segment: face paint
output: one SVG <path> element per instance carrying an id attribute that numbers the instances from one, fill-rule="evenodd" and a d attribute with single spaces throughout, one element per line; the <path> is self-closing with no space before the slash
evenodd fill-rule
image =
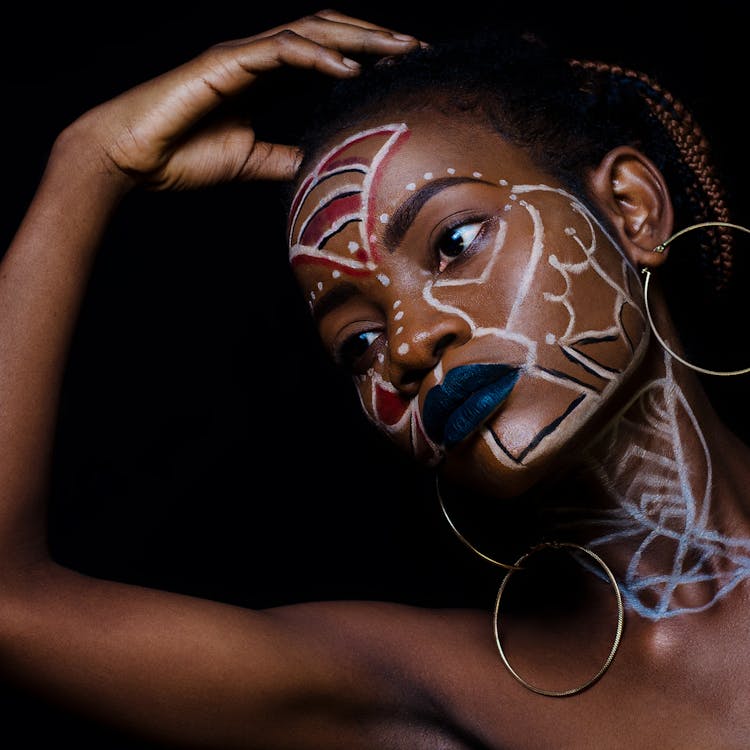
<path id="1" fill-rule="evenodd" d="M 311 295 L 324 338 L 334 351 L 356 352 L 357 387 L 364 410 L 376 425 L 423 460 L 439 460 L 447 444 L 453 446 L 446 456 L 474 454 L 487 473 L 524 471 L 557 451 L 602 407 L 641 358 L 647 342 L 639 285 L 632 284 L 637 275 L 584 204 L 561 188 L 527 178 L 539 169 L 493 133 L 461 140 L 454 124 L 417 121 L 413 124 L 384 126 L 354 134 L 324 156 L 300 188 L 290 222 L 291 260 Z M 514 373 L 501 381 L 475 377 L 475 365 L 490 366 L 484 373 Z M 415 382 L 412 373 L 419 373 L 418 388 L 403 388 L 401 382 Z M 340 271 L 344 284 L 334 282 L 332 270 Z M 439 333 L 450 346 L 438 347 Z"/>
<path id="2" fill-rule="evenodd" d="M 485 440 L 499 461 L 521 464 L 532 459 L 545 440 L 558 431 L 565 431 L 566 423 L 577 410 L 577 417 L 596 408 L 617 386 L 623 375 L 641 356 L 647 340 L 641 339 L 638 349 L 633 342 L 643 330 L 644 321 L 640 306 L 629 290 L 632 271 L 623 258 L 617 267 L 605 268 L 598 256 L 599 241 L 593 216 L 574 197 L 563 190 L 542 185 L 515 185 L 510 196 L 526 195 L 517 205 L 528 213 L 533 227 L 533 235 L 504 326 L 500 328 L 474 326 L 475 336 L 505 337 L 523 345 L 526 351 L 523 388 L 535 380 L 545 383 L 544 392 L 550 406 L 545 415 L 522 436 L 515 432 L 509 442 L 499 430 L 488 427 L 484 434 Z M 554 238 L 555 252 L 551 249 L 544 213 L 533 200 L 534 194 L 551 193 L 563 199 L 571 213 L 583 219 L 585 232 L 570 224 Z M 596 287 L 599 298 L 596 314 L 586 309 L 576 290 L 581 285 Z M 542 307 L 545 311 L 545 318 L 554 324 L 554 331 L 543 332 L 537 325 L 530 325 L 527 310 Z M 530 393 L 540 392 L 538 388 L 530 388 Z"/>
<path id="3" fill-rule="evenodd" d="M 377 187 L 379 171 L 393 154 L 401 142 L 408 137 L 408 129 L 403 124 L 384 126 L 357 133 L 333 149 L 322 158 L 298 190 L 292 204 L 289 227 L 290 260 L 293 266 L 305 263 L 318 263 L 351 275 L 370 273 L 376 269 L 379 256 L 376 240 L 372 210 L 372 198 Z M 346 235 L 347 248 L 352 257 L 347 258 L 326 250 L 327 243 L 337 235 Z M 300 217 L 302 207 L 312 201 L 317 203 L 302 221 Z M 387 223 L 387 214 L 380 214 L 381 223 Z M 373 147 L 377 149 L 374 154 L 368 156 Z"/>
<path id="4" fill-rule="evenodd" d="M 713 481 L 712 464 L 706 441 L 690 404 L 673 376 L 671 358 L 665 357 L 664 376 L 645 384 L 592 450 L 590 460 L 596 476 L 615 502 L 615 508 L 599 511 L 593 522 L 587 509 L 565 509 L 558 511 L 577 519 L 575 525 L 585 524 L 594 529 L 594 537 L 586 544 L 595 549 L 614 544 L 631 547 L 633 552 L 620 583 L 623 595 L 631 609 L 646 619 L 659 620 L 710 608 L 750 576 L 750 540 L 727 537 L 712 527 L 711 494 Z M 668 553 L 667 561 L 654 568 L 654 560 L 660 560 Z"/>
<path id="5" fill-rule="evenodd" d="M 601 485 L 611 494 L 614 509 L 600 510 L 592 522 L 591 508 L 564 509 L 593 529 L 592 548 L 631 546 L 633 552 L 621 584 L 628 606 L 645 618 L 657 620 L 709 608 L 750 576 L 750 542 L 725 536 L 710 527 L 712 468 L 706 441 L 667 360 L 663 377 L 639 386 L 628 384 L 649 343 L 638 274 L 588 208 L 496 135 L 457 125 L 432 113 L 405 126 L 385 126 L 355 134 L 325 156 L 302 187 L 291 225 L 292 259 L 320 319 L 323 337 L 334 352 L 356 344 L 351 358 L 359 397 L 367 416 L 395 441 L 425 461 L 445 460 L 445 468 L 501 496 L 518 495 L 551 469 L 558 457 L 589 458 Z M 605 423 L 607 436 L 585 451 Z M 630 406 L 613 416 L 614 402 Z M 342 176 L 353 164 L 359 177 Z"/>
<path id="6" fill-rule="evenodd" d="M 375 220 L 374 199 L 381 170 L 410 134 L 405 124 L 392 124 L 355 133 L 325 154 L 299 188 L 292 205 L 289 227 L 290 261 L 293 267 L 317 265 L 333 269 L 331 275 L 340 274 L 357 277 L 374 277 L 382 287 L 389 287 L 390 279 L 386 272 L 377 272 L 381 254 L 377 242 L 376 226 L 388 224 L 389 215 L 382 211 Z M 439 457 L 438 447 L 427 438 L 421 426 L 416 403 L 402 398 L 391 384 L 372 370 L 367 378 L 361 378 L 358 391 L 365 411 L 373 422 L 386 433 L 407 433 L 414 452 L 429 461 Z M 338 251 L 344 241 L 351 257 L 347 258 Z M 331 238 L 336 238 L 336 249 L 332 251 L 327 247 Z M 368 386 L 370 390 L 366 408 L 362 393 Z M 301 219 L 302 209 L 312 202 L 315 207 L 306 209 L 305 219 Z M 310 303 L 312 308 L 318 296 L 311 294 Z M 317 290 L 322 292 L 325 284 L 318 281 Z M 394 319 L 399 320 L 403 315 L 403 311 L 395 313 Z M 401 351 L 408 350 L 408 344 L 400 343 Z"/>

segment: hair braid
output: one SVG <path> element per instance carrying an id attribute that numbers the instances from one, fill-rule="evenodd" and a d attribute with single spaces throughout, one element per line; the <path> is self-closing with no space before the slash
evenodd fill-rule
<path id="1" fill-rule="evenodd" d="M 672 143 L 680 158 L 680 182 L 689 212 L 695 223 L 714 221 L 729 222 L 729 213 L 723 188 L 715 173 L 708 143 L 701 129 L 690 111 L 668 91 L 646 74 L 616 65 L 595 61 L 582 61 L 573 59 L 568 61 L 571 67 L 601 79 L 608 79 L 616 85 L 631 86 L 641 100 L 647 104 L 653 123 L 654 119 Z M 702 259 L 711 272 L 717 289 L 723 288 L 730 279 L 732 264 L 732 236 L 728 228 L 708 228 L 706 233 L 707 239 L 702 248 Z"/>

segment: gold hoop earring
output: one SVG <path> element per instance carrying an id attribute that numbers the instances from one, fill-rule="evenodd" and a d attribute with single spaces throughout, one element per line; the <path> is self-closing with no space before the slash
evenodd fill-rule
<path id="1" fill-rule="evenodd" d="M 624 623 L 624 607 L 620 590 L 613 573 L 603 560 L 594 552 L 577 544 L 565 542 L 544 542 L 536 546 L 520 557 L 504 577 L 497 594 L 493 617 L 495 641 L 504 664 L 514 678 L 527 689 L 538 694 L 550 697 L 567 697 L 580 693 L 600 679 L 610 666 L 615 656 L 620 644 Z M 499 625 L 500 602 L 507 585 L 512 575 L 518 570 L 523 570 L 523 563 L 528 557 L 543 549 L 566 550 L 573 550 L 583 552 L 594 560 L 603 570 L 610 582 L 615 593 L 617 608 L 617 622 L 615 634 L 612 645 L 604 663 L 596 673 L 584 683 L 576 687 L 563 690 L 550 690 L 533 685 L 520 676 L 510 663 L 503 648 Z"/>
<path id="2" fill-rule="evenodd" d="M 468 541 L 464 535 L 460 532 L 453 522 L 448 513 L 439 486 L 439 476 L 436 475 L 435 480 L 437 497 L 444 516 L 452 530 L 461 542 L 469 549 L 481 558 L 494 565 L 510 571 L 522 569 L 516 565 L 500 562 L 486 555 Z"/>
<path id="3" fill-rule="evenodd" d="M 657 340 L 667 353 L 687 367 L 700 373 L 716 376 L 735 376 L 750 373 L 750 367 L 728 371 L 720 371 L 704 368 L 692 363 L 675 353 L 664 340 L 657 330 L 650 308 L 648 296 L 651 277 L 651 270 L 645 267 L 642 271 L 645 277 L 643 293 L 645 308 L 650 327 Z M 739 230 L 750 234 L 750 229 L 743 226 L 721 221 L 712 221 L 695 224 L 682 229 L 654 248 L 652 252 L 663 253 L 671 242 L 683 235 L 696 229 L 710 227 L 722 227 Z"/>
<path id="4" fill-rule="evenodd" d="M 436 473 L 435 480 L 437 495 L 442 512 L 458 539 L 473 552 L 486 561 L 507 571 L 499 587 L 493 612 L 493 627 L 495 640 L 501 659 L 510 673 L 522 686 L 535 693 L 550 697 L 567 697 L 580 693 L 598 681 L 612 663 L 620 644 L 624 623 L 624 606 L 622 596 L 614 574 L 604 561 L 594 552 L 582 546 L 567 542 L 543 542 L 533 547 L 512 564 L 503 563 L 484 554 L 468 541 L 455 525 L 448 514 L 439 486 L 439 477 Z M 510 578 L 515 572 L 524 570 L 522 563 L 535 553 L 545 549 L 584 552 L 600 566 L 613 588 L 617 606 L 617 623 L 613 642 L 605 661 L 599 670 L 589 679 L 581 685 L 566 690 L 551 690 L 538 687 L 527 681 L 515 670 L 508 659 L 503 647 L 499 624 L 500 604 Z"/>

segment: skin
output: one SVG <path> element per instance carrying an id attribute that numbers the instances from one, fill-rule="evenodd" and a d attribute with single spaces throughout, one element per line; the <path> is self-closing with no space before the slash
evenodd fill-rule
<path id="1" fill-rule="evenodd" d="M 661 177 L 642 155 L 623 149 L 604 162 L 616 165 L 619 209 L 639 233 L 622 246 L 578 200 L 495 133 L 431 111 L 409 115 L 407 124 L 374 127 L 348 136 L 324 156 L 301 185 L 291 218 L 291 258 L 332 356 L 351 365 L 363 407 L 373 422 L 418 459 L 439 464 L 441 472 L 500 499 L 519 495 L 555 471 L 580 464 L 592 485 L 587 507 L 553 509 L 552 539 L 574 531 L 573 540 L 606 550 L 606 558 L 628 561 L 619 580 L 631 608 L 654 621 L 711 606 L 748 578 L 747 541 L 726 519 L 713 519 L 715 487 L 714 457 L 699 415 L 706 405 L 689 373 L 659 351 L 646 324 L 636 262 L 672 230 L 670 208 Z M 429 440 L 425 405 L 430 391 L 459 367 L 479 363 L 510 363 L 522 372 L 508 398 L 459 443 L 447 449 Z M 336 159 L 352 160 L 365 166 L 361 211 L 343 225 L 336 211 L 335 192 L 351 193 L 352 172 L 338 173 Z M 351 263 L 355 243 L 370 250 L 359 265 Z M 632 205 L 632 190 L 642 192 L 640 209 Z M 402 223 L 405 205 L 420 206 Z M 659 324 L 674 334 L 663 309 Z M 307 230 L 312 216 L 316 218 L 315 233 Z M 655 222 L 645 233 L 643 220 Z"/>
<path id="2" fill-rule="evenodd" d="M 410 116 L 408 124 L 348 137 L 342 147 L 323 157 L 317 181 L 301 188 L 291 229 L 292 261 L 320 325 L 321 334 L 334 359 L 344 360 L 351 346 L 362 348 L 362 338 L 372 338 L 372 345 L 351 364 L 364 409 L 375 424 L 423 461 L 441 460 L 442 446 L 429 439 L 423 418 L 426 395 L 455 366 L 474 363 L 506 363 L 523 370 L 509 398 L 481 428 L 445 457 L 446 472 L 492 476 L 491 491 L 499 496 L 516 495 L 551 470 L 572 438 L 612 401 L 624 380 L 640 364 L 648 339 L 637 272 L 625 256 L 612 252 L 612 243 L 586 207 L 517 150 L 510 153 L 499 135 L 467 129 L 465 120 L 430 113 Z M 348 195 L 358 173 L 336 171 L 336 160 L 353 158 L 368 166 L 363 181 L 363 216 L 339 228 L 334 190 Z M 470 248 L 453 258 L 450 236 L 457 231 Z M 350 266 L 355 246 L 369 247 L 372 258 Z M 422 207 L 406 224 L 401 219 L 406 201 Z M 343 287 L 357 289 L 343 303 L 334 303 Z M 410 418 L 393 419 L 393 413 L 406 412 Z M 328 210 L 332 221 L 320 222 Z"/>
<path id="3" fill-rule="evenodd" d="M 222 96 L 252 88 L 257 76 L 283 65 L 307 67 L 331 76 L 357 75 L 342 56 L 399 54 L 418 42 L 330 11 L 245 39 L 229 41 L 85 114 L 58 138 L 33 203 L 0 267 L 0 650 L 6 675 L 86 714 L 170 746 L 233 748 L 487 748 L 589 747 L 741 748 L 748 735 L 748 658 L 739 634 L 748 627 L 743 581 L 702 610 L 649 619 L 629 608 L 624 641 L 610 670 L 594 688 L 567 700 L 541 698 L 517 684 L 499 661 L 487 613 L 362 602 L 314 603 L 257 611 L 86 577 L 50 560 L 43 535 L 48 466 L 65 357 L 97 246 L 120 199 L 136 186 L 163 189 L 205 186 L 236 180 L 292 179 L 301 155 L 291 146 L 256 142 L 250 126 L 211 118 Z M 671 232 L 671 206 L 662 178 L 645 157 L 627 146 L 609 153 L 588 175 L 593 199 L 611 227 L 611 240 L 549 186 L 558 187 L 519 151 L 468 119 L 449 129 L 456 142 L 424 147 L 441 135 L 429 122 L 410 116 L 406 124 L 412 134 L 378 184 L 371 217 L 392 216 L 428 171 L 449 170 L 494 184 L 467 182 L 427 203 L 392 252 L 385 249 L 365 275 L 347 277 L 358 293 L 321 318 L 321 335 L 332 350 L 357 331 L 376 332 L 379 347 L 356 375 L 364 407 L 402 446 L 454 476 L 472 471 L 473 482 L 504 499 L 559 469 L 572 447 L 586 446 L 592 488 L 576 518 L 577 539 L 595 542 L 619 579 L 624 579 L 640 540 L 617 537 L 587 524 L 628 496 L 637 465 L 614 472 L 634 432 L 656 455 L 666 455 L 637 406 L 643 393 L 668 380 L 691 407 L 677 415 L 679 442 L 697 472 L 688 483 L 698 488 L 710 455 L 715 481 L 701 528 L 735 539 L 746 539 L 747 448 L 723 428 L 689 371 L 667 364 L 643 326 L 634 268 L 666 260 L 649 252 Z M 571 319 L 569 307 L 543 294 L 562 295 L 565 275 L 551 265 L 548 238 L 556 237 L 555 255 L 566 261 L 582 250 L 571 238 L 593 238 L 606 275 L 588 268 L 571 300 L 578 330 L 599 330 L 605 325 L 590 297 L 605 292 L 609 320 L 618 288 L 630 288 L 629 351 L 620 340 L 600 356 L 614 372 L 582 411 L 577 410 L 520 465 L 491 451 L 481 429 L 450 451 L 412 440 L 427 391 L 454 365 L 497 357 L 525 365 L 529 391 L 514 391 L 491 425 L 501 435 L 528 435 L 555 415 L 557 407 L 535 396 L 537 366 L 574 369 L 558 358 L 546 335 L 564 336 Z M 516 631 L 523 666 L 550 665 L 577 682 L 589 653 L 607 647 L 612 611 L 591 581 L 591 597 L 578 609 Z M 438 286 L 433 277 L 459 280 L 487 269 L 481 252 L 454 269 L 428 254 L 429 238 L 458 205 L 489 222 L 491 249 L 507 216 L 503 250 L 478 289 L 459 284 Z M 534 210 L 545 224 L 545 239 L 517 327 L 524 345 L 514 347 L 506 333 L 521 264 L 507 262 L 534 248 Z M 295 266 L 308 299 L 343 282 L 331 266 L 299 261 Z M 407 406 L 409 426 L 384 419 L 368 399 L 379 382 Z M 662 570 L 674 560 L 669 550 L 656 544 L 639 554 L 642 569 Z M 707 601 L 718 582 L 704 579 L 683 586 L 676 599 Z M 671 336 L 668 314 L 657 295 L 653 301 L 662 330 Z M 534 185 L 521 206 L 507 188 Z M 491 329 L 504 348 L 485 346 L 482 330 Z M 303 220 L 320 201 L 311 194 L 300 208 Z M 349 241 L 329 254 L 351 260 Z M 428 283 L 440 305 L 428 304 L 423 292 Z M 386 222 L 370 222 L 382 244 Z M 713 555 L 706 563 L 716 569 L 727 564 Z M 367 122 L 361 129 L 381 128 L 384 122 Z"/>

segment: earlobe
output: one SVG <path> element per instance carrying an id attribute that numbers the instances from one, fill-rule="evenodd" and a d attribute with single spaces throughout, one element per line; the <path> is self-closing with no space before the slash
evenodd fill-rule
<path id="1" fill-rule="evenodd" d="M 649 159 L 638 150 L 628 146 L 623 146 L 612 149 L 588 176 L 588 186 L 609 223 L 615 232 L 623 250 L 637 267 L 656 267 L 666 260 L 667 252 L 654 252 L 655 248 L 669 238 L 673 229 L 673 208 L 667 185 L 660 171 Z"/>

